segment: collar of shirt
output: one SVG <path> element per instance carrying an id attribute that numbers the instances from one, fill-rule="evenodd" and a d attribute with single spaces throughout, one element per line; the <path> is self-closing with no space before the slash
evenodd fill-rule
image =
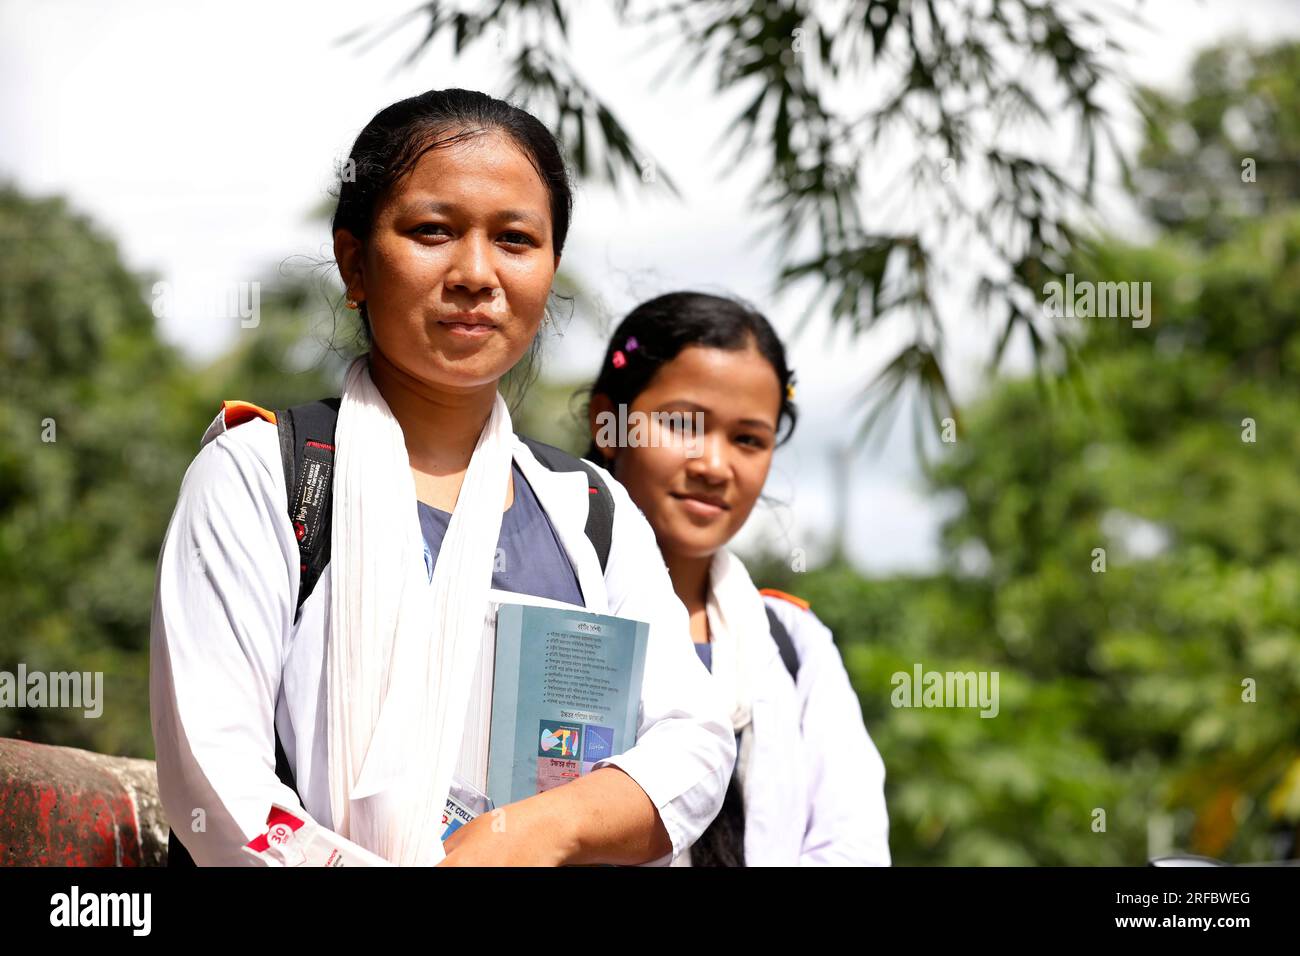
<path id="1" fill-rule="evenodd" d="M 552 523 L 561 542 L 573 563 L 588 610 L 597 613 L 609 613 L 608 596 L 598 557 L 585 532 L 590 494 L 585 472 L 559 472 L 548 469 L 538 461 L 527 446 L 515 435 L 513 453 L 514 459 Z"/>

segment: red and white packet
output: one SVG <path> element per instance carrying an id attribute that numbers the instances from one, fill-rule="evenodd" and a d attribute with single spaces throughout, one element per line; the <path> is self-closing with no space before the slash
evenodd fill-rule
<path id="1" fill-rule="evenodd" d="M 267 819 L 267 831 L 247 843 L 242 849 L 271 867 L 369 867 L 392 866 L 390 862 L 312 820 L 301 812 L 274 803 Z"/>

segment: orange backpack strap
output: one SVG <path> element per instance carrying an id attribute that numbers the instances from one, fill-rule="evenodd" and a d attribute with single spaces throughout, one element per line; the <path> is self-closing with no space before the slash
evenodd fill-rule
<path id="1" fill-rule="evenodd" d="M 803 599 L 783 591 L 772 588 L 760 588 L 759 593 L 764 596 L 769 597 L 778 598 L 793 604 L 805 611 L 810 610 L 810 603 Z"/>
<path id="2" fill-rule="evenodd" d="M 251 403 L 237 400 L 227 400 L 222 402 L 222 413 L 225 426 L 228 429 L 256 418 L 261 418 L 272 424 L 277 424 L 277 418 L 276 413 Z"/>

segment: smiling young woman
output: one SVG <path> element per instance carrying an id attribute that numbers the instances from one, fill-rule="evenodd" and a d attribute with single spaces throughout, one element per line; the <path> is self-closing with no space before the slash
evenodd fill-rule
<path id="1" fill-rule="evenodd" d="M 785 593 L 757 590 L 740 560 L 726 546 L 744 525 L 762 493 L 777 445 L 789 437 L 796 419 L 792 379 L 784 348 L 765 317 L 741 303 L 714 295 L 681 292 L 660 296 L 633 309 L 614 333 L 589 401 L 593 441 L 586 457 L 605 465 L 624 486 L 652 526 L 677 593 L 688 609 L 697 654 L 710 670 L 718 702 L 729 710 L 740 753 L 722 811 L 690 852 L 675 858 L 676 865 L 884 865 L 890 863 L 883 762 L 863 723 L 861 708 L 829 631 L 803 601 Z M 605 444 L 598 422 L 635 416 L 651 423 L 643 441 Z"/>
<path id="2" fill-rule="evenodd" d="M 604 562 L 585 532 L 591 495 L 581 471 L 551 471 L 513 431 L 497 383 L 529 350 L 538 334 L 569 226 L 571 192 L 557 144 L 535 117 L 481 93 L 447 89 L 423 94 L 382 109 L 359 135 L 351 153 L 356 177 L 342 183 L 333 224 L 335 253 L 350 305 L 359 311 L 371 348 L 350 367 L 338 408 L 333 473 L 331 558 L 300 608 L 300 558 L 272 415 L 218 415 L 185 479 L 161 555 L 152 629 L 151 699 L 161 801 L 180 841 L 199 864 L 242 864 L 241 845 L 262 830 L 271 802 L 302 807 L 312 818 L 397 864 L 668 863 L 700 835 L 720 806 L 734 758 L 734 738 L 691 648 L 686 610 L 676 598 L 649 526 L 619 483 L 600 471 L 613 504 L 612 535 Z M 452 775 L 462 768 L 482 626 L 490 598 L 521 592 L 650 623 L 636 744 L 576 780 L 505 807 L 506 827 L 483 815 L 441 842 L 439 822 Z M 296 787 L 276 774 L 280 756 Z"/>

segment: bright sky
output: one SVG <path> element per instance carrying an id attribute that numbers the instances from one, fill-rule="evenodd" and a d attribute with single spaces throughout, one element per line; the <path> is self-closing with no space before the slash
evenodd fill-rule
<path id="1" fill-rule="evenodd" d="M 5 0 L 0 7 L 0 173 L 31 194 L 63 193 L 117 238 L 129 266 L 171 282 L 179 307 L 161 322 L 164 334 L 198 356 L 213 357 L 243 333 L 237 320 L 215 318 L 202 304 L 230 285 L 266 277 L 291 255 L 327 256 L 327 228 L 310 217 L 357 132 L 380 107 L 425 89 L 458 86 L 502 93 L 502 78 L 488 48 L 466 60 L 451 63 L 449 42 L 405 71 L 394 67 L 418 38 L 415 24 L 365 53 L 336 43 L 349 30 L 387 23 L 417 6 L 412 0 L 291 3 L 138 0 Z M 655 83 L 672 47 L 644 52 L 646 37 L 616 27 L 602 4 L 587 1 L 573 20 L 572 50 L 579 69 L 683 189 L 684 202 L 581 186 L 564 267 L 602 298 L 615 320 L 644 298 L 681 288 L 736 293 L 758 305 L 790 343 L 802 302 L 771 298 L 772 261 L 753 241 L 758 222 L 747 188 L 753 170 L 726 168 L 716 138 L 739 104 L 711 95 L 707 68 L 690 82 Z M 889 329 L 854 343 L 817 315 L 792 348 L 802 418 L 794 440 L 779 452 L 767 491 L 791 507 L 755 513 L 738 547 L 766 532 L 818 563 L 817 544 L 835 523 L 829 449 L 850 439 L 849 421 L 859 389 L 904 340 Z M 932 568 L 939 555 L 937 532 L 946 508 L 923 492 L 907 429 L 899 427 L 877 450 L 854 457 L 846 544 L 855 563 L 872 572 Z M 1231 33 L 1261 39 L 1300 35 L 1300 5 L 1290 0 L 1149 0 L 1136 6 L 1147 27 L 1115 26 L 1111 39 L 1129 50 L 1120 62 L 1138 82 L 1168 86 L 1179 82 L 1194 51 Z M 945 298 L 959 393 L 973 394 L 990 336 L 954 293 Z M 554 367 L 567 374 L 590 374 L 604 343 L 578 328 L 549 353 Z M 1114 203 L 1115 223 L 1132 217 L 1122 202 Z"/>

